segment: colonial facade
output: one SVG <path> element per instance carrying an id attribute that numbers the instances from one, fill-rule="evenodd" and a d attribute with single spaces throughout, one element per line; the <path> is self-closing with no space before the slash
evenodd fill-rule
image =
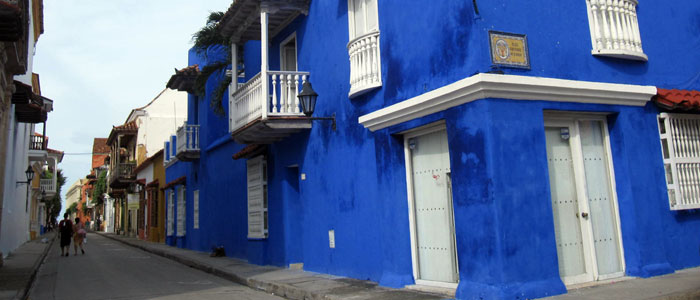
<path id="1" fill-rule="evenodd" d="M 53 109 L 53 101 L 41 95 L 39 75 L 32 72 L 33 68 L 33 56 L 39 36 L 43 33 L 43 2 L 40 0 L 0 1 L 0 19 L 4 25 L 0 38 L 0 124 L 0 198 L 0 257 L 4 257 L 23 243 L 37 236 L 42 232 L 42 198 L 56 193 L 56 164 L 61 161 L 62 153 L 47 148 L 46 125 L 48 115 Z M 35 131 L 42 131 L 41 135 Z"/>
<path id="2" fill-rule="evenodd" d="M 630 1 L 550 1 L 531 3 L 465 1 L 411 2 L 366 0 L 330 1 L 291 1 L 237 0 L 229 7 L 218 28 L 232 42 L 231 51 L 212 46 L 204 56 L 189 52 L 190 68 L 221 62 L 230 53 L 235 78 L 223 103 L 225 117 L 205 107 L 222 76 L 209 78 L 206 96 L 189 95 L 188 121 L 165 143 L 166 244 L 205 251 L 222 244 L 227 254 L 256 264 L 301 267 L 306 270 L 372 280 L 389 287 L 416 285 L 452 289 L 458 299 L 479 298 L 518 299 L 566 293 L 568 286 L 623 277 L 650 277 L 700 265 L 700 224 L 697 176 L 700 90 L 700 55 L 686 55 L 689 41 L 698 40 L 695 15 L 700 6 L 695 0 L 672 4 Z M 299 95 L 313 95 L 304 84 L 311 83 L 318 96 L 315 107 L 303 107 Z M 186 86 L 167 84 L 170 88 L 188 90 Z M 658 23 L 659 16 L 674 15 Z"/>

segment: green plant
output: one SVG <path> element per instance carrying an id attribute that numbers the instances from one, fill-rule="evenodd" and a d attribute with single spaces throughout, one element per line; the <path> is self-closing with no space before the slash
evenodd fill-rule
<path id="1" fill-rule="evenodd" d="M 56 194 L 52 197 L 46 200 L 45 201 L 45 205 L 47 213 L 46 216 L 46 224 L 52 223 L 53 220 L 56 220 L 62 208 L 61 199 L 61 191 L 67 180 L 67 179 L 63 174 L 60 168 L 57 172 L 57 179 Z"/>
<path id="2" fill-rule="evenodd" d="M 203 68 L 194 83 L 194 90 L 197 95 L 204 96 L 206 92 L 205 87 L 208 80 L 214 76 L 219 78 L 223 77 L 219 82 L 212 94 L 210 100 L 210 106 L 217 115 L 224 115 L 225 112 L 222 104 L 223 96 L 233 78 L 237 78 L 237 74 L 231 77 L 225 76 L 226 70 L 231 64 L 231 50 L 229 41 L 218 33 L 216 29 L 224 14 L 223 12 L 212 12 L 208 17 L 205 26 L 203 27 L 193 35 L 193 47 L 197 54 L 207 57 L 207 50 L 211 47 L 216 46 L 220 46 L 225 48 L 227 52 L 225 59 L 217 62 L 211 63 Z"/>
<path id="3" fill-rule="evenodd" d="M 98 178 L 93 188 L 92 195 L 92 199 L 91 201 L 96 205 L 102 205 L 104 200 L 103 196 L 106 191 L 106 176 L 107 172 L 105 171 L 100 171 Z"/>

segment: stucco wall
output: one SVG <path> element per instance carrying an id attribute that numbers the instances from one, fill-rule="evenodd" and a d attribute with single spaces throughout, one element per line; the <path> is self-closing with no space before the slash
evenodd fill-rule
<path id="1" fill-rule="evenodd" d="M 645 277 L 699 265 L 700 217 L 696 211 L 671 212 L 668 207 L 656 122 L 657 109 L 651 104 L 641 107 L 498 99 L 479 100 L 372 133 L 357 122 L 359 116 L 481 72 L 491 71 L 487 40 L 488 29 L 528 34 L 532 70 L 502 69 L 507 74 L 698 89 L 700 57 L 676 55 L 687 50 L 681 40 L 698 41 L 697 12 L 700 4 L 692 1 L 672 5 L 643 2 L 638 9 L 643 46 L 650 62 L 636 62 L 592 56 L 585 4 L 549 1 L 540 4 L 479 2 L 479 15 L 470 1 L 404 2 L 379 1 L 379 17 L 383 87 L 351 100 L 347 98 L 349 83 L 347 2 L 312 1 L 308 17 L 300 16 L 270 41 L 270 69 L 279 68 L 279 43 L 295 30 L 297 35 L 299 71 L 311 71 L 310 80 L 319 96 L 315 116 L 336 114 L 338 129 L 334 131 L 325 123 L 313 122 L 313 127 L 268 147 L 269 239 L 247 240 L 246 176 L 245 160 L 231 160 L 231 155 L 243 149 L 226 135 L 227 116 L 215 116 L 207 106 L 210 99 L 189 98 L 189 105 L 199 104 L 198 120 L 202 126 L 202 149 L 199 161 L 175 163 L 167 169 L 167 182 L 187 175 L 188 215 L 187 235 L 178 246 L 207 251 L 214 245 L 225 245 L 227 255 L 242 258 L 257 264 L 286 265 L 303 261 L 306 270 L 377 281 L 386 286 L 399 287 L 413 283 L 403 142 L 400 132 L 444 119 L 447 129 L 452 170 L 455 218 L 460 277 L 457 298 L 532 298 L 566 292 L 559 277 L 546 158 L 543 111 L 607 112 L 627 275 Z M 259 72 L 259 41 L 243 45 L 247 79 Z M 192 230 L 191 194 L 200 189 L 200 230 Z M 328 248 L 328 230 L 335 230 L 336 248 Z M 207 61 L 190 53 L 190 64 L 207 65 Z M 669 22 L 657 22 L 659 14 L 675 15 Z M 214 49 L 208 53 L 208 60 L 224 54 Z M 216 80 L 209 81 L 206 91 L 211 92 Z"/>

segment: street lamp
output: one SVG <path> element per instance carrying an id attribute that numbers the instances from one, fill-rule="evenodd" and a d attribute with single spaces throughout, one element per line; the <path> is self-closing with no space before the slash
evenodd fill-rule
<path id="1" fill-rule="evenodd" d="M 302 112 L 307 116 L 309 120 L 332 120 L 332 129 L 336 131 L 336 126 L 335 113 L 333 113 L 331 117 L 311 117 L 314 111 L 318 94 L 314 91 L 310 82 L 307 81 L 303 83 L 302 90 L 298 95 L 302 108 Z"/>
<path id="2" fill-rule="evenodd" d="M 27 184 L 26 202 L 25 205 L 25 212 L 28 212 L 28 207 L 29 189 L 29 185 L 33 179 L 34 177 L 34 172 L 30 164 L 25 172 L 26 177 L 28 181 L 18 181 L 15 183 L 20 184 Z"/>

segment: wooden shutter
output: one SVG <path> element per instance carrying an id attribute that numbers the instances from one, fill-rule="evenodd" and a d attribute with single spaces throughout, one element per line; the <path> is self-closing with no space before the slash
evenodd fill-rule
<path id="1" fill-rule="evenodd" d="M 186 215 L 186 199 L 185 186 L 181 186 L 178 190 L 177 203 L 178 204 L 177 211 L 177 236 L 185 236 L 186 230 L 186 225 L 185 221 Z"/>
<path id="2" fill-rule="evenodd" d="M 174 215 L 173 194 L 174 194 L 172 189 L 166 192 L 167 214 L 167 233 L 168 237 L 173 235 Z"/>
<path id="3" fill-rule="evenodd" d="M 193 228 L 195 229 L 199 229 L 199 190 L 195 190 L 193 193 Z"/>
<path id="4" fill-rule="evenodd" d="M 700 209 L 700 116 L 689 114 L 680 114 L 662 113 L 659 117 L 659 129 L 668 193 L 670 210 Z"/>
<path id="5" fill-rule="evenodd" d="M 267 210 L 267 182 L 266 161 L 263 155 L 247 160 L 247 183 L 248 215 L 248 238 L 267 238 L 268 233 Z"/>

